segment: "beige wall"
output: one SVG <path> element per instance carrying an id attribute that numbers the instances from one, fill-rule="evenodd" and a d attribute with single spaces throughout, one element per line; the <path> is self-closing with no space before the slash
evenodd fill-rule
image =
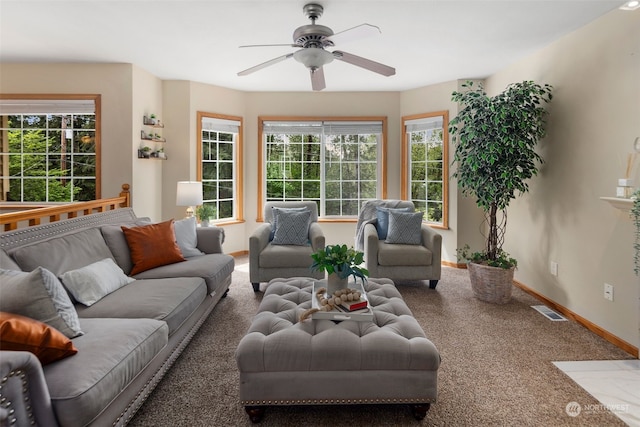
<path id="1" fill-rule="evenodd" d="M 505 249 L 520 261 L 515 278 L 631 344 L 639 346 L 638 277 L 633 274 L 632 256 L 633 228 L 628 216 L 598 199 L 613 194 L 623 169 L 623 158 L 631 151 L 633 139 L 640 134 L 637 119 L 640 115 L 639 62 L 640 14 L 615 11 L 485 80 L 488 93 L 497 93 L 510 82 L 532 79 L 555 86 L 547 139 L 541 144 L 540 151 L 547 161 L 539 175 L 530 182 L 531 192 L 511 203 Z M 162 81 L 135 66 L 124 64 L 0 64 L 0 93 L 102 93 L 103 152 L 103 197 L 118 194 L 122 182 L 132 183 L 133 203 L 137 213 L 157 220 L 183 217 L 185 208 L 175 206 L 175 187 L 178 180 L 196 179 L 196 111 L 242 116 L 244 120 L 244 223 L 225 227 L 227 253 L 248 250 L 248 237 L 257 224 L 257 122 L 260 115 L 353 116 L 388 116 L 388 198 L 400 197 L 401 116 L 448 109 L 453 119 L 458 107 L 450 102 L 451 92 L 459 87 L 459 80 L 403 92 L 357 93 L 328 92 L 312 93 L 248 93 L 187 81 Z M 482 218 L 473 200 L 460 197 L 452 180 L 449 193 L 450 230 L 444 230 L 444 260 L 455 261 L 455 249 L 461 244 L 483 242 L 477 230 Z M 168 161 L 137 160 L 142 115 L 154 112 L 164 121 Z M 353 243 L 354 223 L 324 224 L 328 243 Z M 615 301 L 611 303 L 602 298 L 604 281 L 615 285 Z M 559 276 L 549 275 L 549 261 L 559 262 Z"/>
<path id="2" fill-rule="evenodd" d="M 501 91 L 508 83 L 528 79 L 554 85 L 554 98 L 551 104 L 547 139 L 541 144 L 540 154 L 547 160 L 538 177 L 530 181 L 530 193 L 512 203 L 509 209 L 509 221 L 505 247 L 519 262 L 516 279 L 633 345 L 638 346 L 640 280 L 633 272 L 633 227 L 627 212 L 622 212 L 600 200 L 600 196 L 614 196 L 618 178 L 623 177 L 625 156 L 633 151 L 633 141 L 640 133 L 640 12 L 615 11 L 489 78 L 486 83 L 489 94 Z M 614 302 L 603 299 L 604 282 L 614 285 Z M 549 264 L 552 260 L 559 263 L 557 278 L 550 274 Z M 637 167 L 634 182 L 639 183 L 640 176 Z"/>

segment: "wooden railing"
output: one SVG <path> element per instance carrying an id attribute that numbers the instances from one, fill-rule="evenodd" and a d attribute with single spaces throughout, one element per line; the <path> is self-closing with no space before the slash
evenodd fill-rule
<path id="1" fill-rule="evenodd" d="M 89 215 L 93 213 L 102 212 L 119 208 L 130 206 L 130 197 L 129 184 L 122 184 L 122 190 L 117 198 L 101 199 L 90 201 L 73 203 L 33 209 L 23 211 L 0 214 L 0 225 L 6 231 L 15 230 L 22 224 L 33 226 L 41 224 L 43 219 L 48 219 L 48 222 L 54 222 L 64 219 L 74 218 L 79 215 Z"/>

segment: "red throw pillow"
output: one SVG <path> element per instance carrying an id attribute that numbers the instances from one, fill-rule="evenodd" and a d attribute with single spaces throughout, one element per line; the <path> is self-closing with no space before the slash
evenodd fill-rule
<path id="1" fill-rule="evenodd" d="M 130 275 L 134 275 L 141 272 L 157 267 L 178 262 L 185 261 L 180 249 L 176 241 L 174 229 L 173 219 L 165 222 L 129 228 L 124 226 L 121 227 L 123 231 L 131 253 L 131 258 L 133 265 Z"/>
<path id="2" fill-rule="evenodd" d="M 0 349 L 4 350 L 23 351 L 28 351 L 37 356 L 43 366 L 44 365 L 56 361 L 75 354 L 78 352 L 72 341 L 56 329 L 36 320 L 27 317 L 5 312 L 0 312 Z"/>

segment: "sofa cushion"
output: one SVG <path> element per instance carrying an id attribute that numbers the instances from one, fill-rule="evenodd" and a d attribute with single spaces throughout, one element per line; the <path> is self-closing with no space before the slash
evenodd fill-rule
<path id="1" fill-rule="evenodd" d="M 231 276 L 235 266 L 235 262 L 232 256 L 225 254 L 207 254 L 200 256 L 190 258 L 185 262 L 167 265 L 148 270 L 134 276 L 138 279 L 169 278 L 194 277 L 204 278 L 207 285 L 207 293 L 225 291 L 229 284 L 226 279 Z"/>
<path id="2" fill-rule="evenodd" d="M 168 343 L 168 325 L 164 322 L 152 319 L 141 319 L 104 318 L 100 319 L 81 319 L 81 325 L 86 334 L 73 340 L 78 352 L 75 356 L 44 366 L 44 373 L 54 409 L 60 425 L 73 427 L 89 425 L 94 418 L 113 400 Z"/>
<path id="3" fill-rule="evenodd" d="M 389 211 L 404 212 L 410 212 L 410 207 L 398 208 L 376 207 L 376 222 L 375 224 L 379 239 L 383 240 L 387 238 L 389 223 Z"/>
<path id="4" fill-rule="evenodd" d="M 313 261 L 310 255 L 314 252 L 310 246 L 274 245 L 270 244 L 261 252 L 259 259 L 259 268 L 274 268 L 305 267 L 310 267 Z"/>
<path id="5" fill-rule="evenodd" d="M 381 266 L 427 266 L 432 264 L 433 254 L 429 249 L 421 245 L 404 245 L 388 244 L 383 241 L 380 241 L 378 251 L 378 264 Z"/>
<path id="6" fill-rule="evenodd" d="M 422 240 L 421 227 L 424 213 L 420 212 L 407 213 L 390 211 L 389 214 L 389 229 L 385 242 L 393 244 L 420 245 Z"/>
<path id="7" fill-rule="evenodd" d="M 91 228 L 21 247 L 9 252 L 23 271 L 31 271 L 40 265 L 58 276 L 67 271 L 77 269 L 101 260 L 105 258 L 112 258 L 112 254 L 106 244 L 98 228 Z"/>
<path id="8" fill-rule="evenodd" d="M 76 301 L 88 306 L 92 305 L 106 295 L 136 280 L 125 275 L 120 267 L 110 257 L 81 268 L 63 273 L 60 278 L 67 290 L 72 294 Z"/>
<path id="9" fill-rule="evenodd" d="M 80 319 L 109 317 L 118 318 L 150 318 L 164 321 L 168 324 L 170 336 L 191 315 L 207 296 L 207 289 L 203 278 L 167 278 L 143 280 L 137 280 L 106 296 L 90 307 L 82 306 L 77 306 Z"/>
<path id="10" fill-rule="evenodd" d="M 74 346 L 72 341 L 56 329 L 46 324 L 30 318 L 10 313 L 0 312 L 0 347 L 2 350 L 23 351 L 28 351 L 34 354 L 40 361 L 43 366 L 60 359 L 76 354 L 77 350 Z"/>
<path id="11" fill-rule="evenodd" d="M 0 268 L 8 270 L 14 270 L 19 271 L 21 270 L 18 264 L 2 249 L 0 249 Z"/>
<path id="12" fill-rule="evenodd" d="M 143 271 L 156 267 L 183 261 L 185 260 L 176 241 L 173 220 L 169 220 L 164 222 L 128 228 L 130 227 L 121 226 L 130 249 L 133 266 L 130 274 L 134 275 Z"/>
<path id="13" fill-rule="evenodd" d="M 133 227 L 141 225 L 146 225 L 150 223 L 150 220 L 146 219 L 141 219 L 134 222 L 125 223 L 117 225 L 105 225 L 100 228 L 101 233 L 116 262 L 124 272 L 126 275 L 130 274 L 133 264 L 131 260 L 131 253 L 122 229 L 121 226 Z"/>
<path id="14" fill-rule="evenodd" d="M 0 269 L 0 311 L 21 315 L 43 322 L 57 329 L 67 337 L 72 338 L 82 334 L 82 332 L 76 311 L 67 293 L 56 276 L 45 268 L 38 267 L 30 273 Z"/>
<path id="15" fill-rule="evenodd" d="M 196 248 L 198 241 L 196 231 L 196 217 L 191 217 L 180 220 L 174 222 L 174 227 L 176 240 L 183 256 L 188 257 L 198 256 L 203 254 L 203 252 Z"/>
<path id="16" fill-rule="evenodd" d="M 270 244 L 277 245 L 292 245 L 303 246 L 308 244 L 309 238 L 309 228 L 311 212 L 309 210 L 299 211 L 301 212 L 277 210 L 274 214 L 277 224 L 273 240 Z"/>

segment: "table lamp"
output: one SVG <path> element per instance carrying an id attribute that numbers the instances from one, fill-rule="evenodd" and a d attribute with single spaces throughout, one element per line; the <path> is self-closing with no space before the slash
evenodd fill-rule
<path id="1" fill-rule="evenodd" d="M 194 216 L 194 207 L 203 203 L 202 188 L 202 182 L 196 181 L 179 181 L 177 184 L 177 189 L 176 206 L 187 206 L 186 217 L 189 218 Z"/>

